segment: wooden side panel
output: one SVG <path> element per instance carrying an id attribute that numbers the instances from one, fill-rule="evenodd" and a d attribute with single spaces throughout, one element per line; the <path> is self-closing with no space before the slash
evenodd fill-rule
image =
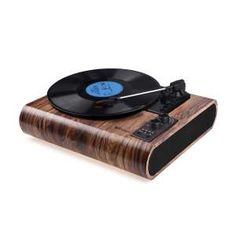
<path id="1" fill-rule="evenodd" d="M 22 111 L 20 117 L 20 124 L 23 131 L 36 137 L 61 146 L 80 153 L 115 166 L 128 171 L 146 177 L 146 162 L 151 146 L 149 143 L 145 143 L 140 140 L 130 136 L 130 131 L 136 129 L 142 121 L 137 122 L 136 119 L 131 119 L 131 117 L 121 119 L 105 121 L 101 121 L 84 119 L 68 116 L 54 109 L 49 103 L 46 97 L 45 97 L 25 106 Z M 149 119 L 154 115 L 148 113 L 145 117 Z M 141 115 L 136 114 L 137 118 Z"/>

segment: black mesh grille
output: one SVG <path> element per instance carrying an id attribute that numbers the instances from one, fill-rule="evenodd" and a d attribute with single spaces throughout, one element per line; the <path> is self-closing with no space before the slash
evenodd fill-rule
<path id="1" fill-rule="evenodd" d="M 215 119 L 216 113 L 216 106 L 212 105 L 198 116 L 195 118 L 184 127 L 178 131 L 166 141 L 157 147 L 153 152 L 150 158 L 148 169 L 150 175 L 155 175 L 159 171 L 166 165 L 176 156 L 181 152 L 189 145 L 193 142 L 212 126 Z"/>

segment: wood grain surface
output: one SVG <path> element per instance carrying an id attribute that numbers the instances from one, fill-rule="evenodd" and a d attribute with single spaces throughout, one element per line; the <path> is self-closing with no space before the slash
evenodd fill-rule
<path id="1" fill-rule="evenodd" d="M 48 101 L 47 97 L 43 97 L 24 106 L 20 115 L 20 125 L 23 131 L 33 136 L 61 146 L 112 165 L 117 167 L 150 179 L 154 177 L 149 175 L 147 168 L 147 163 L 151 152 L 159 145 L 180 129 L 215 102 L 214 100 L 194 95 L 190 96 L 192 97 L 169 114 L 179 120 L 176 124 L 151 142 L 145 142 L 130 135 L 146 122 L 159 115 L 154 113 L 143 111 L 124 118 L 105 120 L 92 120 L 69 116 L 53 108 Z"/>

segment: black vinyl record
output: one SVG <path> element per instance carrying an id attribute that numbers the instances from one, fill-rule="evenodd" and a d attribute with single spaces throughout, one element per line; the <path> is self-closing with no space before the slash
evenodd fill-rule
<path id="1" fill-rule="evenodd" d="M 143 109 L 155 101 L 156 97 L 155 94 L 147 94 L 143 96 L 139 96 L 120 100 L 116 100 L 111 103 L 106 103 L 105 101 L 110 98 L 118 97 L 143 92 L 160 88 L 159 83 L 153 78 L 143 73 L 135 71 L 123 69 L 97 69 L 78 73 L 71 75 L 60 80 L 51 86 L 48 91 L 47 95 L 50 102 L 55 108 L 67 114 L 74 116 L 79 116 L 87 118 L 113 118 L 136 112 Z M 99 101 L 106 100 L 103 102 Z"/>

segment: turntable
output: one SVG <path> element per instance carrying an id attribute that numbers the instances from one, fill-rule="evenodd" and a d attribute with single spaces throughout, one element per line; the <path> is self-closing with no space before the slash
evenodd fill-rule
<path id="1" fill-rule="evenodd" d="M 20 115 L 20 126 L 24 132 L 39 138 L 112 165 L 141 176 L 152 179 L 181 154 L 188 147 L 209 130 L 213 125 L 216 115 L 216 101 L 212 99 L 190 94 L 186 92 L 184 79 L 172 82 L 169 86 L 162 86 L 152 77 L 140 72 L 122 69 L 98 69 L 77 73 L 60 80 L 49 88 L 47 95 L 24 106 Z"/>

